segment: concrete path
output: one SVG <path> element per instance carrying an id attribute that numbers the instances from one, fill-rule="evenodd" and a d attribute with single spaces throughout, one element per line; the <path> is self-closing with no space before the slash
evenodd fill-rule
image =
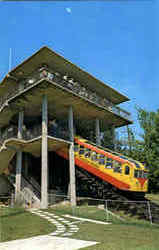
<path id="1" fill-rule="evenodd" d="M 76 220 L 73 222 L 67 220 L 61 216 L 61 217 L 51 213 L 40 210 L 34 209 L 35 210 L 30 210 L 31 213 L 35 215 L 45 219 L 52 223 L 56 226 L 56 230 L 48 235 L 39 236 L 26 239 L 10 241 L 8 242 L 0 243 L 0 250 L 31 250 L 29 249 L 36 250 L 75 250 L 94 245 L 98 243 L 99 242 L 87 241 L 80 240 L 65 238 L 75 233 L 79 230 L 79 227 L 74 224 L 79 223 L 76 218 L 72 218 Z M 62 236 L 64 237 L 56 237 L 57 235 Z"/>
<path id="2" fill-rule="evenodd" d="M 91 246 L 97 244 L 97 242 L 72 239 L 61 237 L 52 236 L 47 235 L 45 236 L 39 236 L 27 239 L 11 241 L 3 243 L 0 243 L 0 250 L 45 250 L 75 250 L 86 247 Z"/>
<path id="3" fill-rule="evenodd" d="M 75 222 L 71 222 L 62 217 L 56 215 L 52 213 L 47 212 L 40 210 L 31 210 L 30 212 L 33 214 L 37 215 L 47 220 L 51 223 L 55 225 L 56 227 L 56 231 L 53 232 L 49 235 L 56 236 L 58 235 L 63 236 L 70 236 L 75 233 L 79 230 L 79 227 L 76 225 L 75 224 L 76 220 Z"/>
<path id="4" fill-rule="evenodd" d="M 99 221 L 95 220 L 89 219 L 78 217 L 73 216 L 69 215 L 63 215 L 64 217 L 71 218 L 76 220 L 90 222 L 98 224 L 103 224 L 104 225 L 111 224 L 111 223 Z"/>

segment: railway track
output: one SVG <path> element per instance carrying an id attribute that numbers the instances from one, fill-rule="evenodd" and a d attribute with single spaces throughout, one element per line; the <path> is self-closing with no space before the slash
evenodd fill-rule
<path id="1" fill-rule="evenodd" d="M 89 173 L 85 170 L 78 167 L 76 167 L 77 192 L 78 195 L 84 197 L 90 197 L 94 199 L 103 199 L 108 201 L 108 205 L 109 205 L 108 209 L 116 211 L 122 210 L 125 214 L 129 214 L 131 216 L 136 216 L 140 219 L 143 219 L 151 221 L 153 223 L 159 224 L 159 205 L 145 198 L 143 194 L 139 193 L 137 196 L 136 193 L 132 196 L 132 192 L 127 192 L 121 191 L 117 189 L 110 184 L 103 181 L 97 177 Z"/>

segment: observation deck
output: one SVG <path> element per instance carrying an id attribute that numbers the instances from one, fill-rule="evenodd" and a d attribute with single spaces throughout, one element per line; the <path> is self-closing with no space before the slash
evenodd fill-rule
<path id="1" fill-rule="evenodd" d="M 125 125 L 132 124 L 130 113 L 119 107 L 117 105 L 124 101 L 128 101 L 129 99 L 115 90 L 95 78 L 87 73 L 46 47 L 42 47 L 38 52 L 11 71 L 3 80 L 0 86 L 0 127 L 6 126 L 13 115 L 20 109 L 24 109 L 26 114 L 31 115 L 36 115 L 41 112 L 41 98 L 44 92 L 48 95 L 49 107 L 50 111 L 58 118 L 63 118 L 67 116 L 68 107 L 72 104 L 75 116 L 82 120 L 89 120 L 99 118 L 104 127 L 106 123 L 109 126 L 119 127 Z"/>

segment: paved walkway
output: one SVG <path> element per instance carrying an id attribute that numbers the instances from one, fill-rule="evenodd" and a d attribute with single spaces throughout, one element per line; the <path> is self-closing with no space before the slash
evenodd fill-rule
<path id="1" fill-rule="evenodd" d="M 64 217 L 75 219 L 81 221 L 92 222 L 93 223 L 107 225 L 107 224 L 111 224 L 111 223 L 99 221 L 90 219 L 82 218 L 69 215 L 64 215 Z"/>
<path id="2" fill-rule="evenodd" d="M 75 224 L 78 224 L 77 218 L 72 218 L 76 220 L 73 222 L 71 222 L 62 217 L 55 215 L 55 214 L 39 210 L 30 210 L 31 213 L 41 217 L 47 220 L 51 223 L 52 223 L 56 226 L 56 230 L 48 235 L 39 236 L 26 239 L 18 240 L 11 241 L 3 243 L 0 243 L 0 250 L 31 250 L 29 249 L 36 250 L 75 250 L 89 246 L 97 244 L 97 242 L 72 239 L 67 238 L 67 237 L 72 235 L 77 232 L 80 228 Z M 61 237 L 56 237 L 59 236 Z"/>
<path id="3" fill-rule="evenodd" d="M 46 212 L 39 210 L 32 210 L 31 213 L 39 216 L 47 220 L 51 223 L 55 225 L 57 229 L 52 233 L 49 235 L 56 236 L 58 235 L 63 236 L 70 236 L 75 233 L 79 230 L 79 227 L 74 223 L 78 223 L 78 221 L 72 222 L 69 221 L 62 217 L 56 215 L 52 213 Z"/>
<path id="4" fill-rule="evenodd" d="M 27 239 L 11 241 L 4 243 L 0 243 L 0 250 L 45 250 L 75 250 L 93 245 L 97 244 L 97 242 L 85 241 L 60 237 L 45 235 L 47 236 L 39 236 Z"/>

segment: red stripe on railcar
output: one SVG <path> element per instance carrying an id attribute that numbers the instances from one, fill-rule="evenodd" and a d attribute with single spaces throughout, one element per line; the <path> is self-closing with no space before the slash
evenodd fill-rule
<path id="1" fill-rule="evenodd" d="M 103 180 L 110 183 L 116 187 L 122 190 L 129 190 L 130 188 L 131 187 L 127 184 L 123 182 L 118 180 L 111 176 L 93 167 L 89 164 L 76 157 L 75 158 L 75 164 L 81 167 L 91 173 L 99 177 Z M 55 152 L 59 155 L 65 158 L 66 159 L 68 159 L 68 157 L 66 153 L 58 151 L 59 152 Z"/>

